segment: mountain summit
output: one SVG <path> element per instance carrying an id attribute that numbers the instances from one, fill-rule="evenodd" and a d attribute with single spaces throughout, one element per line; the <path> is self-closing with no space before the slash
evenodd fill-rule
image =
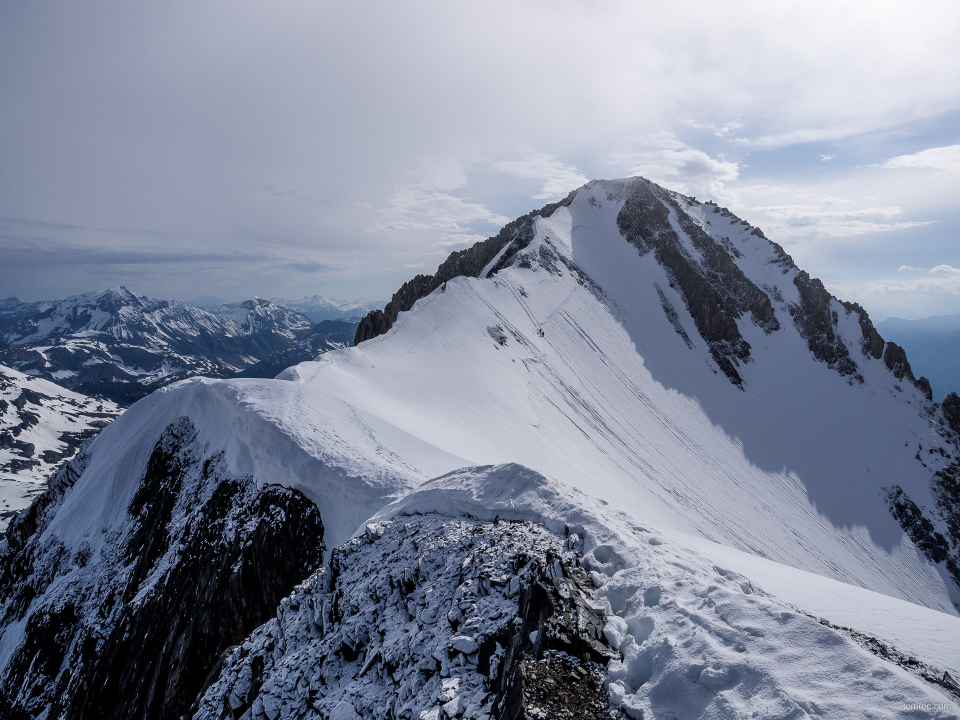
<path id="1" fill-rule="evenodd" d="M 898 717 L 901 707 L 957 702 L 960 653 L 942 638 L 959 634 L 960 406 L 955 395 L 936 405 L 898 346 L 884 342 L 861 307 L 834 298 L 759 230 L 724 209 L 635 179 L 590 182 L 561 201 L 510 223 L 495 237 L 452 255 L 434 275 L 416 277 L 358 326 L 355 347 L 334 350 L 268 380 L 187 379 L 144 398 L 103 431 L 11 529 L 3 551 L 0 709 L 67 717 L 330 718 L 553 717 L 558 703 L 584 717 L 602 717 L 608 705 L 629 717 Z M 184 630 L 182 616 L 193 606 L 197 621 Z M 274 617 L 264 608 L 287 592 Z"/>

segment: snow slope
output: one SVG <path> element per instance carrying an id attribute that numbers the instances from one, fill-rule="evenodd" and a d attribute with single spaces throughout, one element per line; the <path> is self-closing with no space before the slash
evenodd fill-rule
<path id="1" fill-rule="evenodd" d="M 177 414 L 197 417 L 213 448 L 223 446 L 242 472 L 250 472 L 264 482 L 284 480 L 320 499 L 326 491 L 322 480 L 301 478 L 296 464 L 267 460 L 277 446 L 335 473 L 368 479 L 355 484 L 358 501 L 374 504 L 438 474 L 469 464 L 523 463 L 662 527 L 688 532 L 780 562 L 953 613 L 948 582 L 915 549 L 886 508 L 880 488 L 893 481 L 923 499 L 931 471 L 915 459 L 918 444 L 932 468 L 947 461 L 926 452 L 944 442 L 925 412 L 921 393 L 855 348 L 865 380 L 861 385 L 815 361 L 790 323 L 771 335 L 747 321 L 740 328 L 753 347 L 753 361 L 742 365 L 743 391 L 719 373 L 689 317 L 678 316 L 693 347 L 689 349 L 662 309 L 657 286 L 677 309 L 684 304 L 651 254 L 642 257 L 617 233 L 615 202 L 594 207 L 588 185 L 570 206 L 537 223 L 538 239 L 524 252 L 535 257 L 543 245 L 572 259 L 600 288 L 592 288 L 563 266 L 555 272 L 516 264 L 489 279 L 459 278 L 420 302 L 386 335 L 289 370 L 282 381 L 187 381 L 143 401 L 98 441 L 140 447 L 132 437 L 158 434 Z M 778 267 L 763 262 L 763 241 L 745 231 L 734 241 L 754 253 L 740 261 L 765 284 L 776 283 L 785 300 L 776 304 L 785 321 L 793 287 Z M 487 329 L 499 326 L 506 337 L 502 346 Z M 841 325 L 856 325 L 840 308 Z M 852 347 L 857 334 L 842 326 Z"/>
<path id="2" fill-rule="evenodd" d="M 667 219 L 693 266 L 708 264 L 689 227 L 692 222 L 729 253 L 739 271 L 767 296 L 776 323 L 740 313 L 732 321 L 750 351 L 704 339 L 681 291 L 682 278 L 665 268 L 656 254 L 626 241 L 617 220 L 637 181 L 591 182 L 549 217 L 535 218 L 533 238 L 490 277 L 457 277 L 421 300 L 380 337 L 291 368 L 274 380 L 188 380 L 163 389 L 136 404 L 96 439 L 85 470 L 45 532 L 71 549 L 88 542 L 95 555 L 124 516 L 151 450 L 165 427 L 181 415 L 191 417 L 207 454 L 221 453 L 229 474 L 296 488 L 318 504 L 330 549 L 345 541 L 373 514 L 436 477 L 464 467 L 516 463 L 535 470 L 550 483 L 539 515 L 572 524 L 580 506 L 596 508 L 588 531 L 594 548 L 609 545 L 621 556 L 665 542 L 679 554 L 650 561 L 672 586 L 680 610 L 710 602 L 711 564 L 768 579 L 775 601 L 743 593 L 725 598 L 726 608 L 746 618 L 741 635 L 766 616 L 756 651 L 794 663 L 799 694 L 811 668 L 788 652 L 812 653 L 822 665 L 804 711 L 812 714 L 825 697 L 828 716 L 850 717 L 828 682 L 848 658 L 858 657 L 856 668 L 882 685 L 896 675 L 899 697 L 935 697 L 937 692 L 853 646 L 834 656 L 841 633 L 812 622 L 775 619 L 784 603 L 908 648 L 927 664 L 960 670 L 956 651 L 931 646 L 931 637 L 958 637 L 957 589 L 942 565 L 930 562 L 889 512 L 885 489 L 896 484 L 923 509 L 937 507 L 931 492 L 931 474 L 948 466 L 957 448 L 924 392 L 866 349 L 859 312 L 831 299 L 832 335 L 818 345 L 854 364 L 817 359 L 803 317 L 800 272 L 762 233 L 720 209 L 670 193 Z M 623 667 L 607 671 L 611 689 L 625 706 L 650 707 L 659 683 L 638 687 L 652 656 L 637 624 Z M 806 573 L 887 596 L 894 602 L 851 621 L 864 594 L 835 592 L 832 598 L 812 602 Z M 605 566 L 626 612 L 646 587 L 616 555 L 593 551 L 597 567 Z M 712 693 L 724 692 L 733 650 L 716 646 L 717 671 L 700 668 Z M 523 489 L 506 485 L 477 495 L 475 512 L 513 502 Z M 782 691 L 790 676 L 773 661 L 749 666 Z M 673 644 L 674 677 L 704 649 L 699 640 L 689 647 Z M 637 537 L 606 543 L 594 539 L 619 523 Z M 885 619 L 902 613 L 913 622 L 884 631 Z M 881 698 L 882 687 L 861 685 L 856 688 Z M 736 564 L 743 554 L 770 562 Z M 439 494 L 456 494 L 458 485 L 448 483 Z M 643 618 L 626 613 L 626 628 Z M 719 625 L 707 634 L 723 639 Z"/>

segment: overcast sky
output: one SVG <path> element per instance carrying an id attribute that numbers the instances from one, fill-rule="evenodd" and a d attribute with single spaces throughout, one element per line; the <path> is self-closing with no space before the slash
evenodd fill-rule
<path id="1" fill-rule="evenodd" d="M 714 199 L 760 227 L 835 293 L 863 304 L 876 319 L 960 313 L 960 3 L 949 1 L 657 2 L 342 2 L 240 1 L 72 2 L 9 0 L 0 4 L 0 295 L 46 300 L 122 284 L 151 296 L 168 298 L 326 295 L 351 299 L 384 299 L 416 272 L 433 272 L 446 254 L 494 233 L 504 222 L 566 194 L 588 179 L 640 175 L 703 199 Z"/>

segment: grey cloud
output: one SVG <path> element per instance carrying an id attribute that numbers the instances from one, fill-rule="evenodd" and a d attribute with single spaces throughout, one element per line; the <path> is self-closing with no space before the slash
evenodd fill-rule
<path id="1" fill-rule="evenodd" d="M 904 6 L 866 17 L 831 4 L 779 3 L 758 12 L 750 2 L 657 5 L 616 2 L 445 3 L 416 0 L 402 4 L 306 3 L 239 4 L 226 0 L 144 4 L 96 0 L 79 4 L 0 3 L 0 217 L 33 219 L 0 221 L 0 228 L 34 248 L 0 245 L 3 287 L 23 295 L 78 292 L 136 271 L 154 294 L 202 295 L 210 277 L 220 293 L 292 296 L 302 285 L 304 291 L 387 298 L 410 273 L 410 258 L 434 267 L 448 251 L 494 233 L 498 225 L 568 192 L 587 178 L 642 172 L 687 192 L 732 194 L 748 174 L 749 154 L 773 147 L 885 130 L 960 109 L 960 56 L 953 51 L 960 7 L 947 3 L 922 14 Z M 672 137 L 676 145 L 637 145 L 635 138 Z M 919 147 L 888 152 L 873 163 L 924 149 Z"/>

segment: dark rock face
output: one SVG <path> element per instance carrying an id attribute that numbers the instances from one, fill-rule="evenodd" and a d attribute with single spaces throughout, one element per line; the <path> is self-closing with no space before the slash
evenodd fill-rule
<path id="1" fill-rule="evenodd" d="M 913 381 L 914 377 L 910 365 L 907 359 L 905 351 L 899 346 L 892 342 L 888 342 L 885 347 L 883 356 L 883 360 L 886 366 L 893 374 L 898 379 L 908 378 Z"/>
<path id="2" fill-rule="evenodd" d="M 863 338 L 862 343 L 862 349 L 863 353 L 876 359 L 881 359 L 884 349 L 884 341 L 866 312 L 858 303 L 852 302 L 842 302 L 848 313 L 857 312 Z"/>
<path id="3" fill-rule="evenodd" d="M 892 513 L 906 533 L 918 548 L 934 563 L 946 561 L 949 545 L 943 534 L 935 530 L 933 523 L 925 516 L 922 511 L 903 491 L 899 486 L 894 486 L 887 491 L 887 501 Z"/>
<path id="4" fill-rule="evenodd" d="M 525 248 L 533 238 L 533 222 L 535 217 L 550 217 L 559 207 L 568 206 L 576 194 L 572 193 L 562 201 L 549 204 L 505 225 L 498 234 L 461 251 L 454 252 L 438 268 L 434 275 L 419 275 L 401 286 L 384 309 L 371 312 L 360 321 L 354 341 L 356 345 L 385 333 L 393 326 L 400 312 L 409 311 L 417 300 L 428 295 L 448 281 L 456 277 L 478 277 L 483 270 L 503 250 L 507 248 L 497 263 L 490 271 L 491 275 L 506 267 L 519 251 Z"/>
<path id="5" fill-rule="evenodd" d="M 532 582 L 524 589 L 519 602 L 519 629 L 511 628 L 499 636 L 487 640 L 486 646 L 491 649 L 499 644 L 506 649 L 502 670 L 493 686 L 498 695 L 494 704 L 503 720 L 515 720 L 537 716 L 529 712 L 534 708 L 547 712 L 563 709 L 579 718 L 609 718 L 609 705 L 600 670 L 617 653 L 607 646 L 603 638 L 604 619 L 585 602 L 591 585 L 585 572 L 577 566 L 555 562 L 558 558 L 548 557 L 546 567 L 537 567 Z M 484 666 L 484 648 L 480 649 L 481 670 Z"/>
<path id="6" fill-rule="evenodd" d="M 841 376 L 852 376 L 860 382 L 864 382 L 856 363 L 850 358 L 848 349 L 834 329 L 838 320 L 831 308 L 831 302 L 834 298 L 825 288 L 819 279 L 810 277 L 805 271 L 799 271 L 793 282 L 799 291 L 800 301 L 799 306 L 790 307 L 796 328 L 806 340 L 810 350 L 818 360 L 837 370 Z"/>
<path id="7" fill-rule="evenodd" d="M 768 333 L 780 328 L 769 297 L 742 273 L 726 249 L 717 243 L 684 213 L 668 193 L 645 179 L 639 178 L 629 186 L 627 198 L 617 218 L 620 233 L 643 254 L 652 250 L 658 262 L 669 272 L 672 286 L 681 293 L 701 335 L 708 344 L 715 361 L 733 383 L 742 386 L 742 379 L 735 367 L 738 363 L 750 357 L 750 347 L 740 334 L 737 320 L 747 312 Z M 688 253 L 670 222 L 670 209 L 675 209 L 681 228 L 701 255 L 702 263 Z"/>
<path id="8" fill-rule="evenodd" d="M 249 479 L 226 477 L 219 456 L 203 458 L 192 424 L 183 417 L 166 430 L 153 451 L 141 483 L 128 508 L 128 523 L 107 535 L 97 557 L 84 545 L 71 557 L 55 537 L 40 544 L 40 537 L 66 490 L 82 472 L 86 454 L 58 476 L 58 483 L 12 526 L 2 561 L 3 626 L 26 617 L 26 632 L 3 674 L 0 707 L 32 717 L 48 707 L 52 718 L 180 718 L 188 712 L 224 649 L 241 641 L 273 613 L 281 598 L 321 563 L 323 527 L 317 509 L 297 491 L 270 485 L 259 490 Z M 53 598 L 43 595 L 54 578 L 61 582 Z"/>
<path id="9" fill-rule="evenodd" d="M 565 654 L 546 652 L 539 661 L 525 656 L 518 664 L 514 675 L 516 679 L 511 701 L 500 716 L 502 720 L 524 720 L 536 718 L 576 718 L 586 720 L 610 720 L 611 714 L 607 693 L 603 685 L 603 674 L 601 666 L 582 662 Z"/>
<path id="10" fill-rule="evenodd" d="M 916 505 L 899 486 L 894 486 L 887 491 L 887 501 L 892 513 L 906 533 L 918 548 L 934 563 L 943 563 L 955 583 L 960 587 L 960 462 L 954 462 L 935 472 L 931 480 L 931 493 L 937 506 L 933 512 L 925 511 Z M 934 521 L 939 521 L 945 526 L 946 534 L 936 529 Z"/>
<path id="11" fill-rule="evenodd" d="M 960 463 L 955 462 L 935 473 L 932 482 L 932 493 L 936 502 L 940 517 L 946 525 L 950 548 L 946 558 L 946 567 L 957 586 L 960 587 Z"/>
<path id="12" fill-rule="evenodd" d="M 952 392 L 945 397 L 941 407 L 942 412 L 949 428 L 955 433 L 960 434 L 960 398 L 956 393 Z"/>

